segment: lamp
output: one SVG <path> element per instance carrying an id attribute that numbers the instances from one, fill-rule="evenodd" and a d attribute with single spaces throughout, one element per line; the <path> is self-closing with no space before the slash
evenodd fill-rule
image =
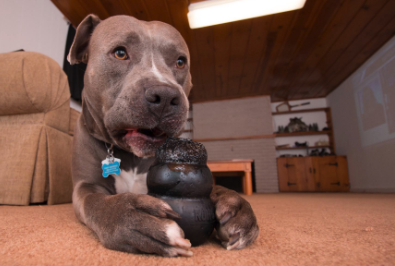
<path id="1" fill-rule="evenodd" d="M 303 8 L 306 0 L 208 0 L 206 1 L 198 2 L 189 5 L 189 11 L 188 16 L 189 24 L 191 29 L 199 28 L 214 25 L 256 17 L 277 13 Z"/>

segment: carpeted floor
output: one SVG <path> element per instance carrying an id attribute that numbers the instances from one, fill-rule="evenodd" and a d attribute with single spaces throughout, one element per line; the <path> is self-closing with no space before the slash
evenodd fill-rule
<path id="1" fill-rule="evenodd" d="M 163 258 L 152 255 L 134 255 L 105 249 L 88 229 L 77 221 L 70 205 L 17 207 L 7 206 L 0 206 L 0 265 L 161 265 L 219 265 L 223 266 L 240 265 L 395 265 L 395 195 L 361 194 L 257 194 L 247 197 L 256 213 L 261 230 L 259 238 L 252 246 L 240 251 L 227 251 L 213 240 L 203 246 L 192 248 L 194 256 L 190 258 Z"/>

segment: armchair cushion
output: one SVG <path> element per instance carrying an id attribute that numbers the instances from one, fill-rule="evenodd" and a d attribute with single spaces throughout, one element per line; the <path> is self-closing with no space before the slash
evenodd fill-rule
<path id="1" fill-rule="evenodd" d="M 26 205 L 33 203 L 46 201 L 51 204 L 71 202 L 72 183 L 71 178 L 71 155 L 72 137 L 68 135 L 70 110 L 70 95 L 66 76 L 58 64 L 50 58 L 44 55 L 32 52 L 17 52 L 13 53 L 0 54 L 0 109 L 0 170 L 0 204 Z"/>

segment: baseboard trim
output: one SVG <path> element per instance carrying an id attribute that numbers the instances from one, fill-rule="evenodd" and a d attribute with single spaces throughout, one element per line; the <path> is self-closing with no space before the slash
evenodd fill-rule
<path id="1" fill-rule="evenodd" d="M 350 192 L 355 193 L 395 193 L 395 188 L 352 188 L 351 187 Z"/>

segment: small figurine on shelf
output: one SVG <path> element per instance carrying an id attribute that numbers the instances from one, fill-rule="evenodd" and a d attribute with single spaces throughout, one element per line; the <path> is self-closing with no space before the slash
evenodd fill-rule
<path id="1" fill-rule="evenodd" d="M 309 124 L 308 129 L 308 131 L 319 131 L 319 128 L 317 123 L 312 123 L 314 124 Z"/>
<path id="2" fill-rule="evenodd" d="M 296 132 L 301 132 L 308 131 L 308 127 L 301 119 L 303 118 L 299 118 L 295 117 L 296 118 L 290 118 L 290 122 L 289 123 L 285 128 L 285 132 L 291 132 L 289 133 Z"/>
<path id="3" fill-rule="evenodd" d="M 315 149 L 310 152 L 310 156 L 327 156 L 332 154 L 330 153 L 328 153 L 324 147 L 322 150 L 321 148 L 321 152 L 319 149 Z"/>
<path id="4" fill-rule="evenodd" d="M 315 146 L 329 146 L 329 141 L 322 139 L 318 140 L 320 141 L 315 142 Z"/>
<path id="5" fill-rule="evenodd" d="M 307 141 L 302 143 L 298 142 L 295 142 L 295 147 L 308 147 L 308 145 Z"/>
<path id="6" fill-rule="evenodd" d="M 278 133 L 284 133 L 285 131 L 284 130 L 284 126 L 278 126 Z"/>

